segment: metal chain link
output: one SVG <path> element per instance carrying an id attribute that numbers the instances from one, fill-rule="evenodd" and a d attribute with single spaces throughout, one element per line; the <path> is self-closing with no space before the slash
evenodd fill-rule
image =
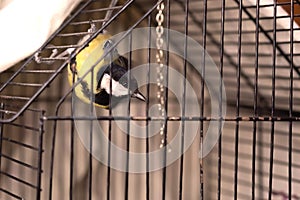
<path id="1" fill-rule="evenodd" d="M 157 51 L 156 56 L 156 60 L 158 64 L 157 69 L 157 83 L 158 89 L 157 94 L 157 98 L 159 102 L 158 107 L 160 116 L 165 119 L 165 113 L 164 106 L 165 108 L 164 91 L 164 87 L 163 80 L 164 82 L 163 68 L 164 66 L 163 61 L 164 57 L 164 53 L 162 49 L 164 42 L 163 38 L 162 37 L 164 33 L 163 25 L 164 17 L 163 11 L 164 9 L 164 4 L 162 1 L 157 7 L 158 12 L 156 16 L 157 25 L 156 30 L 156 37 L 157 35 L 156 41 L 156 45 Z M 160 144 L 160 148 L 163 148 L 165 145 L 164 131 L 165 129 L 165 122 L 161 120 L 160 129 L 160 133 L 161 139 Z"/>

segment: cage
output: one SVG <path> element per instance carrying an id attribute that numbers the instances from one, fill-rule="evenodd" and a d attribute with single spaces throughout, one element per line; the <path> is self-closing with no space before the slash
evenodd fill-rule
<path id="1" fill-rule="evenodd" d="M 299 44 L 300 4 L 298 0 L 261 0 L 169 0 L 147 1 L 83 0 L 60 27 L 36 53 L 0 74 L 0 199 L 194 199 L 299 199 L 300 180 L 298 176 L 300 172 L 299 149 L 297 144 L 299 140 L 299 70 L 300 48 Z M 85 81 L 85 76 L 97 77 L 97 64 L 116 51 L 128 59 L 129 70 L 124 77 L 130 85 L 130 78 L 135 77 L 147 101 L 143 102 L 127 96 L 108 109 L 102 109 L 77 97 L 75 90 Z M 112 46 L 88 65 L 86 73 L 69 83 L 68 76 L 69 63 L 99 35 L 107 33 L 111 34 Z M 61 56 L 53 56 L 54 49 L 60 55 L 70 48 L 75 48 L 77 53 Z M 100 83 L 90 81 L 91 88 Z M 85 36 L 89 36 L 81 43 L 77 43 Z M 93 101 L 93 93 L 86 97 Z M 113 103 L 112 93 L 108 102 Z"/>

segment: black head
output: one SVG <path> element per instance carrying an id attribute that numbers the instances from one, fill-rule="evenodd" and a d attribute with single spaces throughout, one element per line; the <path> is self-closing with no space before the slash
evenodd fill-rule
<path id="1" fill-rule="evenodd" d="M 113 64 L 106 66 L 106 68 L 100 75 L 99 72 L 97 76 L 98 82 L 98 87 L 97 85 L 98 90 L 104 90 L 108 93 L 110 93 L 110 83 L 112 83 L 112 95 L 116 97 L 122 97 L 128 96 L 129 93 L 132 97 L 134 97 L 143 101 L 145 101 L 146 98 L 140 93 L 138 89 L 137 90 L 138 86 L 136 79 L 131 75 L 130 79 L 128 79 L 128 74 L 126 69 L 115 63 L 111 63 Z M 128 87 L 129 89 L 131 91 L 128 91 Z"/>

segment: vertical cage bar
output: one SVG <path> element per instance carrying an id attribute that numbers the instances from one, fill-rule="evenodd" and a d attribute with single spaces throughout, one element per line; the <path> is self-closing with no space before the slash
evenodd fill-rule
<path id="1" fill-rule="evenodd" d="M 258 117 L 258 111 L 257 107 L 258 105 L 258 76 L 259 56 L 259 26 L 260 20 L 259 22 L 260 14 L 260 0 L 256 0 L 256 18 L 255 22 L 256 26 L 255 31 L 255 68 L 254 87 L 254 103 L 253 107 L 254 111 L 254 118 Z M 255 119 L 253 122 L 253 130 L 252 149 L 252 184 L 251 182 L 252 188 L 252 200 L 255 200 L 255 189 L 256 177 L 255 179 L 256 173 L 256 148 L 257 126 L 257 122 Z"/>
<path id="2" fill-rule="evenodd" d="M 111 161 L 111 149 L 112 131 L 112 122 L 113 121 L 109 120 L 108 135 L 108 158 L 107 175 L 107 190 L 106 192 L 107 196 L 107 200 L 110 200 L 110 193 L 111 175 L 111 171 L 110 167 Z M 110 89 L 109 96 L 109 117 L 112 117 L 112 105 L 112 78 L 110 78 L 110 82 L 109 85 Z M 110 53 L 110 60 L 109 69 L 110 77 L 112 77 L 112 65 L 113 59 Z"/>
<path id="3" fill-rule="evenodd" d="M 185 124 L 185 120 L 182 119 L 185 117 L 186 107 L 185 108 L 186 102 L 186 87 L 187 67 L 187 47 L 188 49 L 187 42 L 188 32 L 188 28 L 189 22 L 188 24 L 189 4 L 189 0 L 186 0 L 185 3 L 185 10 L 184 31 L 185 37 L 184 48 L 183 73 L 184 78 L 183 83 L 182 106 L 183 104 L 181 111 L 181 116 L 183 117 L 181 120 L 181 147 L 180 151 L 181 155 L 180 160 L 179 179 L 179 197 L 178 195 L 179 200 L 182 200 L 183 187 L 183 183 L 184 161 L 184 148 Z"/>
<path id="4" fill-rule="evenodd" d="M 290 15 L 290 61 L 291 59 L 290 66 L 290 80 L 289 103 L 289 117 L 293 117 L 293 82 L 294 62 L 293 64 L 294 56 L 294 0 L 291 0 L 290 4 L 291 8 Z M 292 132 L 293 134 L 293 124 L 292 120 L 289 120 L 289 136 L 288 161 L 288 195 L 289 199 L 292 199 L 292 163 L 293 137 Z"/>
<path id="5" fill-rule="evenodd" d="M 237 72 L 237 89 L 236 108 L 236 117 L 238 118 L 240 114 L 240 94 L 241 66 L 241 61 L 242 51 L 241 53 L 242 45 L 242 15 L 243 1 L 241 0 L 239 2 L 239 11 L 238 18 L 239 16 L 238 23 L 238 45 Z M 234 174 L 234 199 L 236 200 L 238 195 L 238 172 L 239 152 L 239 121 L 236 121 L 235 134 L 235 155 Z"/>
<path id="6" fill-rule="evenodd" d="M 73 178 L 74 162 L 74 120 L 72 120 L 71 128 L 70 143 L 70 171 L 69 188 L 69 199 L 72 200 L 73 198 Z"/>
<path id="7" fill-rule="evenodd" d="M 94 121 L 92 120 L 90 120 L 90 125 L 89 142 L 89 170 L 88 187 L 88 199 L 91 200 L 92 198 L 92 191 L 93 183 L 92 185 L 93 179 L 93 158 L 92 154 L 93 150 L 93 125 Z M 94 116 L 93 115 L 94 110 L 94 106 L 93 102 L 94 100 L 94 96 L 93 92 L 90 93 L 90 117 Z M 94 81 L 95 77 L 94 68 L 93 68 L 90 73 L 91 73 L 91 83 L 90 81 L 91 86 L 91 90 L 92 92 L 93 91 L 94 85 Z"/>
<path id="8" fill-rule="evenodd" d="M 274 13 L 273 20 L 273 40 L 272 45 L 273 43 L 272 62 L 272 86 L 271 105 L 272 103 L 271 110 L 271 116 L 274 117 L 275 107 L 275 89 L 276 69 L 276 57 L 277 35 L 277 3 L 278 2 L 274 1 L 273 12 Z M 275 131 L 274 129 L 275 123 L 273 119 L 271 122 L 271 126 L 270 145 L 270 155 L 269 172 L 268 199 L 271 200 L 272 198 L 273 175 L 273 169 L 274 149 L 274 143 Z"/>
<path id="9" fill-rule="evenodd" d="M 71 124 L 70 142 L 70 172 L 69 189 L 69 199 L 72 200 L 73 200 L 73 180 L 74 162 L 74 142 L 75 126 L 74 119 L 72 119 Z M 70 106 L 71 108 L 71 116 L 74 116 L 74 110 L 73 103 L 72 101 Z M 73 73 L 72 80 L 72 85 L 74 85 L 75 81 L 75 76 Z M 74 91 L 75 92 L 73 88 L 72 93 L 72 95 Z"/>
<path id="10" fill-rule="evenodd" d="M 219 91 L 220 95 L 219 104 L 219 118 L 220 116 L 218 128 L 219 133 L 218 150 L 218 190 L 217 188 L 218 194 L 218 199 L 221 199 L 221 195 L 222 187 L 221 189 L 222 173 L 222 131 L 221 127 L 222 119 L 221 120 L 222 114 L 222 109 L 223 93 L 222 95 L 223 89 L 222 91 L 223 83 L 223 76 L 224 56 L 224 45 L 225 25 L 225 0 L 222 0 L 221 11 L 221 24 L 220 43 L 220 71 L 221 79 Z"/>
<path id="11" fill-rule="evenodd" d="M 263 141 L 263 127 L 262 123 L 264 123 L 259 121 L 256 123 L 258 124 L 257 129 L 257 139 L 258 143 L 257 148 L 257 159 L 258 157 L 257 168 L 258 168 L 257 171 L 258 173 L 262 173 L 262 172 L 264 168 L 264 163 L 262 157 L 263 159 L 264 152 L 264 148 L 261 144 L 260 146 L 261 141 Z M 257 185 L 259 185 L 260 187 L 258 187 L 258 197 L 263 197 L 264 193 L 264 190 L 262 186 L 261 188 L 261 185 L 263 185 L 264 177 L 262 176 L 258 176 Z"/>
<path id="12" fill-rule="evenodd" d="M 147 87 L 146 91 L 147 95 L 146 104 L 146 118 L 147 116 L 146 123 L 146 200 L 150 200 L 150 179 L 149 164 L 150 166 L 149 159 L 149 141 L 150 143 L 149 136 L 149 118 L 148 120 L 149 115 L 149 111 L 150 93 L 150 72 L 151 54 L 151 42 L 152 40 L 151 29 L 149 29 L 148 38 L 149 38 L 148 43 L 148 51 L 147 58 L 148 62 L 147 81 Z M 149 14 L 148 19 L 148 27 L 151 27 L 151 17 Z"/>
<path id="13" fill-rule="evenodd" d="M 167 165 L 166 167 L 167 161 L 167 152 L 168 152 L 167 148 L 168 140 L 167 135 L 168 131 L 168 119 L 167 121 L 168 113 L 168 95 L 169 75 L 169 37 L 170 17 L 170 8 L 171 10 L 170 4 L 170 0 L 167 0 L 167 4 L 166 9 L 167 10 L 166 25 L 167 30 L 166 35 L 166 43 L 167 47 L 166 56 L 166 66 L 167 66 L 165 78 L 166 82 L 166 87 L 164 97 L 165 106 L 164 110 L 165 108 L 164 131 L 164 148 L 163 165 L 162 184 L 162 199 L 164 200 L 166 197 L 166 186 L 167 180 L 166 182 L 167 172 Z"/>
<path id="14" fill-rule="evenodd" d="M 204 0 L 203 3 L 203 22 L 202 26 L 203 28 L 202 35 L 203 39 L 202 43 L 203 47 L 203 51 L 202 58 L 203 58 L 201 74 L 202 74 L 201 84 L 200 93 L 200 118 L 203 119 L 204 115 L 204 110 L 205 92 L 204 88 L 205 72 L 206 49 L 207 35 L 207 8 L 208 0 Z M 204 171 L 203 154 L 203 150 L 202 152 L 203 146 L 203 139 L 204 135 L 203 131 L 204 127 L 204 122 L 202 119 L 200 122 L 200 142 L 199 146 L 200 154 L 200 196 L 203 200 L 204 198 Z M 219 181 L 219 177 L 218 177 L 218 183 Z"/>
<path id="15" fill-rule="evenodd" d="M 126 155 L 127 157 L 126 162 L 126 166 L 125 183 L 125 200 L 128 200 L 129 190 L 129 170 L 130 148 L 130 118 L 127 119 L 127 134 Z M 130 34 L 129 37 L 129 44 L 128 44 L 130 49 L 129 53 L 128 64 L 128 71 L 127 76 L 128 84 L 128 88 L 131 88 L 130 83 L 131 77 L 131 73 L 132 55 L 132 34 Z M 130 107 L 131 102 L 130 101 L 131 97 L 130 93 L 130 89 L 128 89 L 128 101 L 127 114 L 128 118 L 130 115 Z"/>
<path id="16" fill-rule="evenodd" d="M 2 147 L 3 135 L 4 127 L 4 123 L 0 123 L 0 174 L 1 176 L 2 168 L 1 170 L 2 162 Z M 14 197 L 18 199 L 22 199 L 22 198 L 17 196 L 17 195 L 10 193 L 12 192 L 7 191 L 2 188 L 0 188 L 0 192 L 1 191 Z M 5 109 L 4 103 L 2 101 L 0 104 L 0 109 L 3 110 Z M 0 119 L 4 119 L 4 112 L 0 112 Z"/>
<path id="17" fill-rule="evenodd" d="M 49 200 L 52 200 L 53 192 L 53 183 L 54 169 L 54 165 L 55 149 L 56 141 L 57 125 L 57 120 L 54 120 L 54 123 L 52 129 L 53 130 L 52 134 L 51 153 L 50 160 L 50 164 L 49 181 Z M 56 117 L 58 113 L 58 109 L 56 109 Z"/>
<path id="18" fill-rule="evenodd" d="M 1 172 L 2 157 L 2 145 L 3 137 L 4 123 L 0 123 L 0 170 Z M 3 110 L 4 110 L 4 104 L 2 101 L 0 104 L 0 109 Z M 2 112 L 0 112 L 0 119 L 4 119 L 4 113 Z"/>
<path id="19" fill-rule="evenodd" d="M 221 169 L 222 163 L 222 132 L 221 128 L 222 104 L 222 98 L 223 94 L 222 93 L 223 81 L 223 76 L 224 56 L 224 45 L 225 25 L 225 0 L 222 0 L 221 11 L 221 23 L 220 42 L 220 70 L 221 80 L 219 88 L 220 95 L 219 104 L 219 110 L 220 118 L 218 130 L 220 134 L 219 133 L 218 150 L 218 199 L 221 199 L 221 189 L 222 171 L 222 167 Z"/>
<path id="20" fill-rule="evenodd" d="M 40 121 L 39 135 L 38 150 L 38 157 L 37 176 L 37 188 L 36 199 L 39 200 L 40 200 L 41 196 L 41 186 L 42 164 L 43 145 L 44 125 L 44 121 L 43 119 L 44 113 L 44 112 L 43 110 L 41 117 L 39 121 Z"/>

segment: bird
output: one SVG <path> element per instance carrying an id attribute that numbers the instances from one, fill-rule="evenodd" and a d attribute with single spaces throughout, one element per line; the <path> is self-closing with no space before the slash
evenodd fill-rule
<path id="1" fill-rule="evenodd" d="M 79 80 L 80 83 L 74 88 L 75 94 L 79 99 L 88 104 L 91 102 L 97 107 L 107 109 L 112 108 L 122 99 L 129 95 L 142 101 L 146 101 L 146 99 L 142 93 L 138 90 L 138 86 L 136 78 L 132 76 L 128 79 L 128 70 L 130 70 L 128 64 L 128 59 L 118 53 L 117 49 L 111 47 L 115 44 L 111 39 L 111 35 L 107 33 L 101 33 L 94 39 L 81 51 L 71 60 L 68 69 L 68 79 L 71 86 Z M 105 54 L 107 55 L 94 67 L 93 76 L 91 71 L 84 78 L 83 76 L 87 73 L 97 60 L 101 58 Z"/>

